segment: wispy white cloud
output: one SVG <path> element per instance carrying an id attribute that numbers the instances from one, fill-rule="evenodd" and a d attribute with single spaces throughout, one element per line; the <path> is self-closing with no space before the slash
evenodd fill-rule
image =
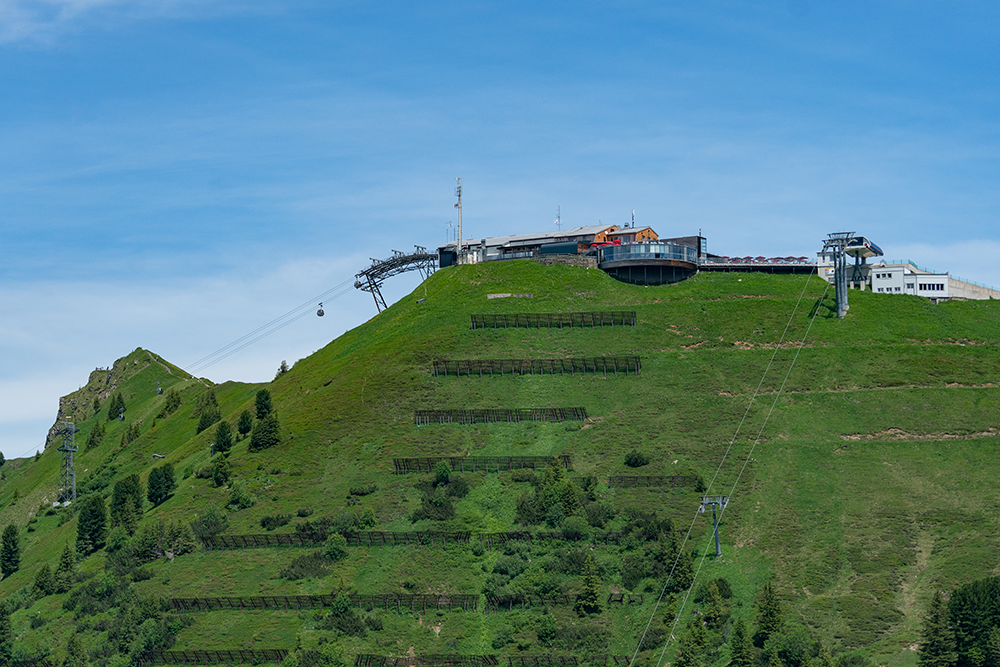
<path id="1" fill-rule="evenodd" d="M 0 450 L 9 458 L 33 453 L 54 421 L 59 397 L 79 389 L 95 367 L 107 365 L 139 346 L 153 351 L 183 368 L 292 309 L 308 302 L 307 315 L 250 347 L 197 373 L 214 381 L 234 380 L 256 382 L 271 380 L 282 359 L 292 363 L 316 351 L 347 330 L 377 314 L 370 296 L 347 285 L 338 299 L 324 299 L 325 317 L 316 318 L 310 298 L 344 281 L 369 262 L 365 256 L 349 255 L 331 259 L 313 255 L 272 267 L 257 265 L 208 277 L 187 280 L 167 274 L 130 282 L 40 282 L 15 285 L 0 292 L 0 310 L 6 314 L 0 323 L 0 418 Z M 390 302 L 413 289 L 418 278 L 409 273 L 387 285 L 383 292 Z"/>
<path id="2" fill-rule="evenodd" d="M 157 19 L 196 19 L 248 13 L 273 13 L 281 10 L 283 3 L 267 3 L 267 7 L 244 0 L 0 0 L 0 43 L 31 42 L 44 44 L 51 43 L 67 33 L 88 29 L 113 30 L 138 20 Z"/>

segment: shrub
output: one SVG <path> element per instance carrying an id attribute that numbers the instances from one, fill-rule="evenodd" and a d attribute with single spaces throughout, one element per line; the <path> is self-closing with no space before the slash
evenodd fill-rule
<path id="1" fill-rule="evenodd" d="M 318 551 L 313 552 L 293 559 L 290 564 L 281 570 L 279 574 L 280 577 L 289 580 L 298 580 L 306 578 L 326 576 L 328 561 L 322 552 Z"/>
<path id="2" fill-rule="evenodd" d="M 313 513 L 313 509 L 308 507 L 300 508 L 296 511 L 296 515 L 301 518 L 304 518 L 309 516 Z"/>
<path id="3" fill-rule="evenodd" d="M 280 425 L 277 416 L 274 412 L 270 412 L 264 418 L 259 420 L 252 429 L 250 438 L 249 451 L 258 451 L 278 445 L 281 441 Z"/>
<path id="4" fill-rule="evenodd" d="M 645 466 L 650 462 L 649 458 L 644 454 L 636 450 L 631 450 L 625 457 L 625 465 L 634 468 Z"/>
<path id="5" fill-rule="evenodd" d="M 229 461 L 223 458 L 219 458 L 214 463 L 211 469 L 211 477 L 215 486 L 220 487 L 228 483 L 231 476 L 232 466 Z"/>
<path id="6" fill-rule="evenodd" d="M 347 554 L 347 542 L 343 535 L 334 532 L 325 542 L 323 552 L 327 559 L 336 562 L 346 558 Z"/>
<path id="7" fill-rule="evenodd" d="M 271 531 L 276 529 L 289 523 L 291 519 L 291 514 L 277 514 L 275 515 L 265 516 L 260 519 L 260 524 L 263 529 L 267 531 Z"/>
<path id="8" fill-rule="evenodd" d="M 228 520 L 226 516 L 214 508 L 209 508 L 203 515 L 191 523 L 191 527 L 196 537 L 200 539 L 209 538 L 221 533 L 225 531 L 228 527 Z"/>
<path id="9" fill-rule="evenodd" d="M 364 619 L 365 626 L 370 630 L 374 632 L 382 631 L 383 627 L 383 623 L 382 619 L 376 616 L 366 616 Z"/>
<path id="10" fill-rule="evenodd" d="M 514 482 L 527 482 L 537 486 L 538 480 L 534 471 L 530 469 L 516 469 L 511 472 L 511 480 Z"/>
<path id="11" fill-rule="evenodd" d="M 378 486 L 373 482 L 367 484 L 350 488 L 350 495 L 355 496 L 365 496 L 370 494 L 377 490 Z"/>
<path id="12" fill-rule="evenodd" d="M 256 500 L 251 493 L 247 491 L 241 483 L 237 482 L 233 486 L 230 493 L 228 504 L 231 509 L 237 511 L 250 508 L 255 504 Z"/>

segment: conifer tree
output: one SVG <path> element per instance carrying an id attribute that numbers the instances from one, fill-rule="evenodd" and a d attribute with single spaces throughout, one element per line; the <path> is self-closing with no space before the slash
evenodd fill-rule
<path id="1" fill-rule="evenodd" d="M 708 633 L 699 619 L 695 618 L 688 627 L 686 632 L 679 638 L 680 652 L 676 663 L 678 667 L 702 667 L 707 664 L 705 654 L 709 641 Z"/>
<path id="2" fill-rule="evenodd" d="M 48 564 L 44 564 L 38 570 L 35 577 L 32 590 L 33 594 L 38 598 L 44 597 L 55 592 L 55 584 L 51 569 Z"/>
<path id="3" fill-rule="evenodd" d="M 107 532 L 107 513 L 104 499 L 98 495 L 94 495 L 87 498 L 82 505 L 79 513 L 77 538 L 76 545 L 78 552 L 85 556 L 90 554 L 103 546 Z"/>
<path id="4" fill-rule="evenodd" d="M 984 667 L 1000 667 L 1000 627 L 995 627 L 992 628 L 987 637 L 985 647 L 985 660 Z"/>
<path id="5" fill-rule="evenodd" d="M 757 615 L 756 619 L 757 625 L 757 630 L 754 636 L 754 644 L 762 648 L 768 637 L 783 632 L 784 626 L 780 601 L 769 580 L 764 585 L 756 601 Z"/>
<path id="6" fill-rule="evenodd" d="M 256 393 L 255 402 L 256 415 L 258 420 L 262 420 L 269 414 L 272 412 L 272 400 L 270 392 L 266 389 L 261 389 Z"/>
<path id="7" fill-rule="evenodd" d="M 276 413 L 271 412 L 256 423 L 252 430 L 248 449 L 251 451 L 259 451 L 280 444 L 281 440 L 280 425 Z"/>
<path id="8" fill-rule="evenodd" d="M 91 430 L 88 436 L 85 447 L 87 450 L 98 446 L 101 442 L 105 434 L 106 430 L 103 423 L 97 422 Z"/>
<path id="9" fill-rule="evenodd" d="M 717 630 L 723 627 L 728 619 L 729 615 L 728 605 L 722 596 L 715 581 L 711 581 L 708 586 L 705 602 L 705 611 L 706 623 L 712 628 Z"/>
<path id="10" fill-rule="evenodd" d="M 142 515 L 143 505 L 143 490 L 141 480 L 137 474 L 132 474 L 115 483 L 109 512 L 110 518 L 110 524 L 112 528 L 121 526 L 129 533 L 133 533 Z"/>
<path id="11" fill-rule="evenodd" d="M 17 526 L 13 524 L 7 524 L 0 539 L 0 571 L 5 579 L 19 569 L 21 558 L 21 548 Z"/>
<path id="12" fill-rule="evenodd" d="M 0 601 L 0 667 L 7 667 L 12 664 L 13 648 L 13 641 L 14 637 L 10 617 L 11 611 L 6 601 Z"/>
<path id="13" fill-rule="evenodd" d="M 940 591 L 936 591 L 931 601 L 928 614 L 925 618 L 921 634 L 921 644 L 917 656 L 920 667 L 952 667 L 957 661 L 958 656 L 956 649 L 954 631 L 949 618 L 948 604 L 941 595 Z"/>
<path id="14" fill-rule="evenodd" d="M 78 633 L 74 631 L 67 640 L 66 651 L 67 655 L 61 667 L 88 667 L 89 661 L 82 639 Z"/>
<path id="15" fill-rule="evenodd" d="M 168 463 L 152 470 L 149 475 L 147 496 L 149 500 L 154 506 L 158 506 L 168 499 L 171 494 L 176 487 L 173 468 L 172 464 Z"/>
<path id="16" fill-rule="evenodd" d="M 731 657 L 730 664 L 734 667 L 752 667 L 755 663 L 755 656 L 753 646 L 745 623 L 742 617 L 738 617 L 734 625 L 733 632 L 730 641 L 730 653 Z"/>
<path id="17" fill-rule="evenodd" d="M 213 446 L 214 453 L 226 453 L 232 446 L 233 442 L 232 431 L 227 421 L 221 421 L 216 430 Z"/>
<path id="18" fill-rule="evenodd" d="M 76 558 L 68 542 L 61 553 L 59 564 L 56 570 L 55 579 L 56 592 L 62 593 L 68 591 L 74 583 L 76 567 Z"/>
<path id="19" fill-rule="evenodd" d="M 576 485 L 571 480 L 564 480 L 560 492 L 560 500 L 565 516 L 569 517 L 581 513 L 582 509 L 576 489 Z"/>
<path id="20" fill-rule="evenodd" d="M 238 420 L 237 429 L 241 438 L 245 438 L 251 431 L 253 426 L 253 418 L 251 414 L 248 410 L 243 410 Z"/>
<path id="21" fill-rule="evenodd" d="M 669 562 L 663 574 L 669 575 L 671 566 L 674 572 L 670 578 L 670 582 L 669 590 L 675 592 L 687 590 L 692 584 L 694 577 L 694 567 L 691 553 L 686 549 L 681 548 L 676 557 L 676 565 Z"/>
<path id="22" fill-rule="evenodd" d="M 583 587 L 576 600 L 575 607 L 576 611 L 581 614 L 595 614 L 601 612 L 602 587 L 592 553 L 588 551 L 582 571 Z"/>

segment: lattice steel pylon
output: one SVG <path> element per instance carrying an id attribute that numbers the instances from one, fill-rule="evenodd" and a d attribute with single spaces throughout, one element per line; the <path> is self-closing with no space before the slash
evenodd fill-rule
<path id="1" fill-rule="evenodd" d="M 837 309 L 837 318 L 842 320 L 849 308 L 848 299 L 848 287 L 847 266 L 845 249 L 849 242 L 855 236 L 855 232 L 828 233 L 828 238 L 824 243 L 823 252 L 833 251 L 835 293 Z"/>
<path id="2" fill-rule="evenodd" d="M 74 461 L 73 454 L 79 451 L 74 442 L 75 430 L 75 424 L 71 422 L 64 422 L 61 430 L 63 437 L 63 441 L 58 451 L 63 452 L 63 459 L 60 478 L 59 501 L 64 502 L 76 500 L 77 494 Z"/>
<path id="3" fill-rule="evenodd" d="M 698 512 L 704 512 L 706 506 L 711 504 L 713 517 L 714 531 L 714 535 L 716 550 L 716 557 L 722 557 L 719 533 L 719 519 L 716 511 L 716 507 L 725 508 L 728 503 L 728 496 L 703 496 Z"/>
<path id="4" fill-rule="evenodd" d="M 385 260 L 379 260 L 372 258 L 372 266 L 356 274 L 355 288 L 372 293 L 379 312 L 387 308 L 386 302 L 380 291 L 380 287 L 387 278 L 409 271 L 416 270 L 420 271 L 422 279 L 429 277 L 436 269 L 438 257 L 433 253 L 428 253 L 426 248 L 422 246 L 415 246 L 415 252 L 409 253 L 393 250 L 394 256 Z"/>

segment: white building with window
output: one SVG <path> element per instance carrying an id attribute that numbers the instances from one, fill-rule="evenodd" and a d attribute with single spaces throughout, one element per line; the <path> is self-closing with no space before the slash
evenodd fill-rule
<path id="1" fill-rule="evenodd" d="M 908 262 L 904 264 L 875 264 L 871 266 L 870 279 L 871 290 L 876 293 L 908 294 L 927 297 L 934 301 L 951 298 L 949 273 L 933 273 L 919 268 Z"/>

